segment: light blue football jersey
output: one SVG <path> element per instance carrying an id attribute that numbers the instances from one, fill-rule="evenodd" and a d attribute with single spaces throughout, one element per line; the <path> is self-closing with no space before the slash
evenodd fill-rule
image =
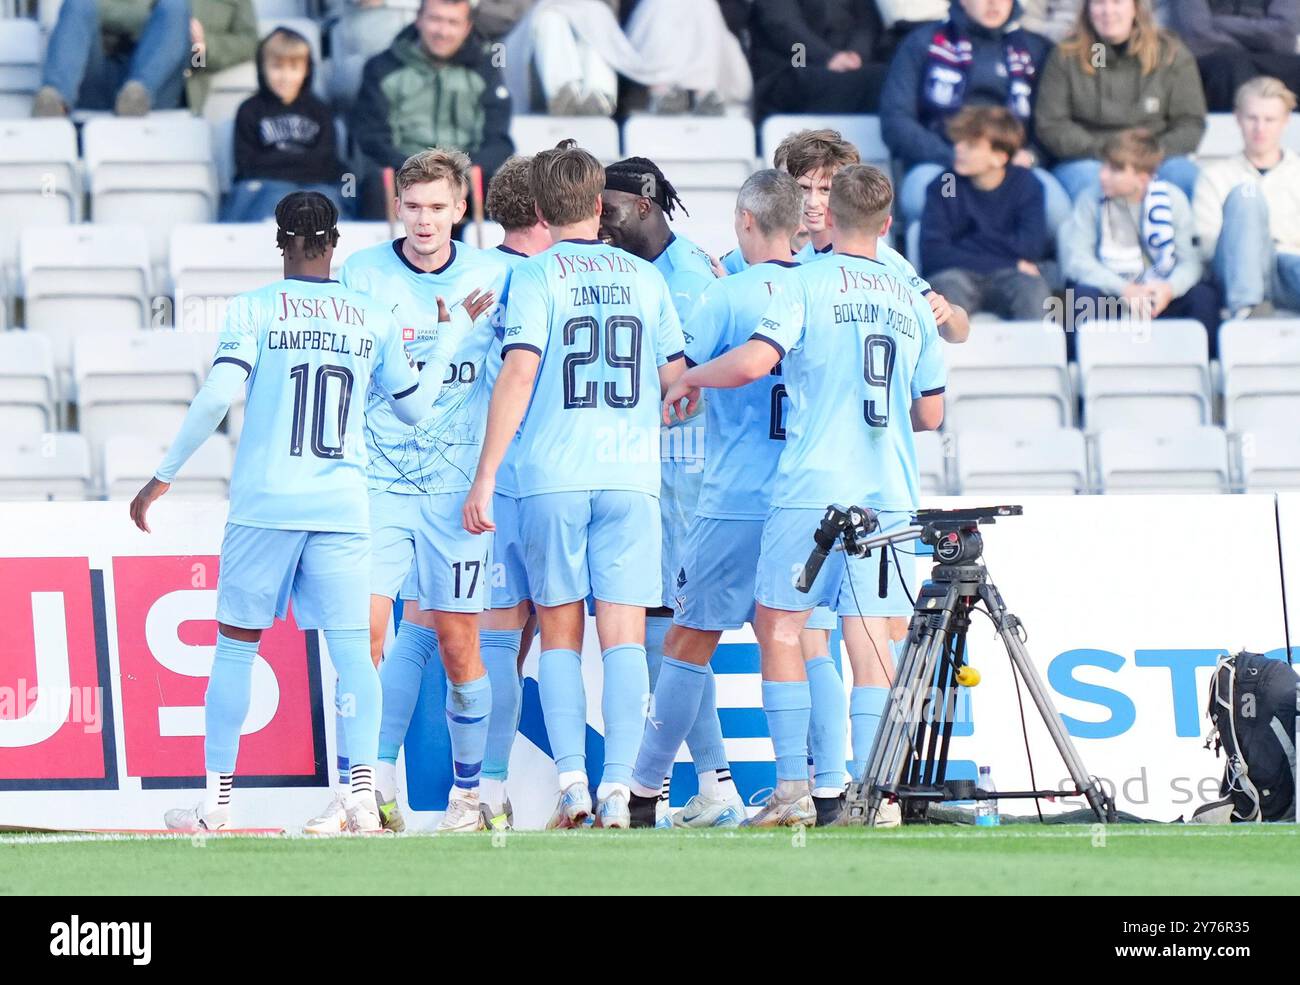
<path id="1" fill-rule="evenodd" d="M 913 266 L 902 254 L 895 250 L 882 237 L 877 244 L 877 259 L 905 279 L 913 289 L 922 294 L 929 292 L 931 287 L 927 280 L 921 277 Z M 809 240 L 794 257 L 797 262 L 803 263 L 824 258 L 832 254 L 833 248 L 818 251 Z M 747 265 L 738 247 L 724 256 L 721 262 L 724 268 L 732 275 L 746 269 Z"/>
<path id="2" fill-rule="evenodd" d="M 500 244 L 494 250 L 506 267 L 506 278 L 493 316 L 493 323 L 499 343 L 504 335 L 504 316 L 508 299 L 510 274 L 518 263 L 527 258 L 524 254 Z M 495 491 L 511 497 L 518 497 L 514 462 L 518 441 L 518 435 L 509 447 L 497 472 Z M 494 386 L 502 364 L 501 345 L 497 344 L 490 350 L 488 365 L 489 386 Z"/>
<path id="3" fill-rule="evenodd" d="M 696 516 L 721 519 L 761 519 L 767 515 L 771 502 L 773 481 L 785 437 L 785 389 L 780 362 L 768 376 L 740 388 L 711 390 L 707 395 L 705 414 L 708 449 Z M 715 281 L 705 290 L 685 327 L 687 359 L 698 365 L 747 342 L 796 263 L 768 261 Z"/>
<path id="4" fill-rule="evenodd" d="M 928 303 L 895 271 L 874 259 L 840 253 L 797 268 L 765 313 L 752 337 L 773 345 L 781 356 L 790 407 L 786 419 L 787 442 L 781 454 L 773 494 L 773 506 L 823 508 L 832 503 L 888 510 L 914 510 L 919 500 L 919 479 L 910 414 L 913 399 L 944 392 L 946 375 L 937 328 Z"/>
<path id="5" fill-rule="evenodd" d="M 248 526 L 310 531 L 365 532 L 369 527 L 365 445 L 362 439 L 366 394 L 375 386 L 396 398 L 412 392 L 419 378 L 403 347 L 399 327 L 386 306 L 335 281 L 293 277 L 236 296 L 229 304 L 214 363 L 233 362 L 249 372 L 244 420 L 231 480 L 229 522 Z"/>
<path id="6" fill-rule="evenodd" d="M 380 393 L 366 395 L 366 437 L 369 454 L 369 481 L 371 490 L 413 494 L 437 494 L 467 490 L 472 483 L 485 431 L 491 384 L 486 371 L 489 353 L 499 345 L 490 312 L 483 313 L 459 344 L 448 368 L 443 387 L 428 418 L 413 427 L 399 421 Z M 498 251 L 481 251 L 453 241 L 449 261 L 436 271 L 421 272 L 401 255 L 402 238 L 358 251 L 345 262 L 340 275 L 343 283 L 375 298 L 394 313 L 401 328 L 402 338 L 413 359 L 422 367 L 440 331 L 436 298 L 441 296 L 449 308 L 462 301 L 473 289 L 501 294 L 507 270 Z"/>
<path id="7" fill-rule="evenodd" d="M 652 262 L 668 284 L 674 307 L 683 328 L 684 336 L 689 342 L 689 333 L 684 330 L 701 295 L 716 279 L 709 256 L 692 242 L 672 233 L 666 246 Z M 693 463 L 687 466 L 698 471 L 700 462 L 705 456 L 704 437 L 698 412 L 686 421 L 675 420 L 661 432 L 661 453 L 664 460 Z M 665 465 L 665 484 L 677 481 L 669 465 Z"/>
<path id="8" fill-rule="evenodd" d="M 565 240 L 518 264 L 512 272 L 502 355 L 524 347 L 542 357 L 515 460 L 519 496 L 560 491 L 622 489 L 660 495 L 660 387 L 657 367 L 683 355 L 684 343 L 680 324 L 665 280 L 652 264 L 598 240 Z"/>

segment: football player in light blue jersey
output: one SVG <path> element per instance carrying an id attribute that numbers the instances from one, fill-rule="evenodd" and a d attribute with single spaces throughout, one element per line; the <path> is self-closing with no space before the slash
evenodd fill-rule
<path id="1" fill-rule="evenodd" d="M 437 366 L 417 373 L 402 345 L 399 327 L 386 307 L 328 278 L 337 235 L 337 208 L 319 192 L 295 192 L 277 205 L 277 242 L 283 254 L 285 279 L 231 299 L 212 368 L 161 466 L 131 503 L 131 519 L 146 533 L 149 504 L 165 493 L 189 456 L 216 430 L 241 386 L 247 385 L 246 412 L 231 482 L 230 510 L 222 546 L 217 592 L 218 641 L 205 698 L 206 797 L 195 809 L 167 811 L 166 826 L 176 830 L 220 830 L 230 826 L 230 797 L 241 729 L 248 711 L 252 673 L 262 632 L 285 615 L 291 598 L 299 627 L 323 630 L 343 694 L 354 711 L 346 723 L 352 765 L 346 824 L 351 831 L 376 832 L 382 826 L 373 787 L 381 707 L 380 683 L 368 653 L 368 606 L 356 573 L 368 564 L 369 540 L 362 397 L 373 387 L 401 419 L 414 423 L 427 414 L 441 386 Z M 446 356 L 455 337 L 449 333 L 438 355 Z"/>
<path id="2" fill-rule="evenodd" d="M 483 661 L 491 679 L 493 701 L 482 771 L 481 803 L 487 827 L 506 830 L 513 825 L 513 813 L 506 787 L 510 756 L 522 707 L 522 661 L 535 624 L 519 526 L 519 500 L 513 460 L 518 441 L 512 443 L 498 471 L 493 504 L 493 563 L 490 583 L 491 605 L 480 616 L 480 644 Z M 488 188 L 485 205 L 488 218 L 504 227 L 504 242 L 495 248 L 509 269 L 552 245 L 547 224 L 539 218 L 529 184 L 531 164 L 530 157 L 512 156 L 496 171 Z M 509 280 L 493 317 L 498 336 L 504 336 L 504 313 L 509 294 Z M 489 365 L 489 377 L 494 383 L 502 364 L 499 346 L 493 350 Z"/>
<path id="3" fill-rule="evenodd" d="M 441 833 L 481 829 L 479 786 L 491 704 L 491 684 L 480 655 L 478 616 L 489 600 L 491 538 L 471 537 L 460 525 L 460 505 L 477 466 L 490 396 L 489 359 L 499 345 L 490 312 L 504 285 L 507 268 L 496 251 L 480 251 L 451 240 L 452 228 L 466 212 L 470 162 L 463 152 L 436 148 L 411 156 L 396 173 L 397 208 L 406 236 L 354 253 L 342 267 L 342 282 L 379 300 L 396 314 L 408 352 L 418 364 L 426 363 L 442 332 L 435 317 L 442 306 L 471 321 L 443 368 L 445 385 L 428 416 L 414 426 L 399 421 L 373 393 L 366 407 L 372 540 L 371 577 L 372 659 L 382 645 L 394 598 L 404 599 L 403 619 L 396 642 L 380 671 L 385 693 L 377 788 L 390 827 L 402 827 L 396 811 L 396 760 L 407 731 L 425 669 L 437 654 L 448 677 L 447 716 L 456 774 L 447 809 L 437 828 Z"/>
<path id="4" fill-rule="evenodd" d="M 774 153 L 774 165 L 795 177 L 804 192 L 803 225 L 809 238 L 796 252 L 796 259 L 802 263 L 824 257 L 832 253 L 832 233 L 827 221 L 827 209 L 833 176 L 841 167 L 861 163 L 859 150 L 835 129 L 797 130 L 782 140 Z M 944 340 L 951 343 L 964 343 L 970 332 L 969 315 L 962 307 L 952 305 L 920 276 L 910 262 L 882 239 L 877 245 L 875 258 L 907 280 L 913 288 L 924 295 L 932 310 Z M 733 250 L 722 258 L 721 265 L 729 274 L 744 269 L 745 262 L 740 250 Z"/>
<path id="5" fill-rule="evenodd" d="M 645 646 L 645 609 L 660 602 L 660 414 L 651 404 L 684 369 L 682 330 L 663 277 L 649 263 L 597 240 L 605 171 L 592 155 L 568 142 L 534 157 L 529 185 L 555 245 L 514 267 L 506 315 L 502 369 L 493 393 L 487 433 L 476 479 L 465 501 L 464 524 L 473 533 L 491 531 L 496 470 L 523 423 L 515 464 L 527 574 L 541 629 L 540 695 L 561 789 L 550 827 L 578 827 L 592 814 L 585 759 L 586 699 L 580 659 L 587 596 L 594 596 L 603 667 L 604 771 L 597 791 L 596 824 L 606 827 L 628 827 L 631 770 L 640 740 L 649 693 Z"/>
<path id="6" fill-rule="evenodd" d="M 784 389 L 778 364 L 768 377 L 741 389 L 712 392 L 705 409 L 710 445 L 696 514 L 688 532 L 675 588 L 676 618 L 665 645 L 664 670 L 655 689 L 655 719 L 647 724 L 634 774 L 632 810 L 634 827 L 648 823 L 646 799 L 668 770 L 680 744 L 713 684 L 708 666 L 722 633 L 752 621 L 758 549 L 778 456 L 784 443 Z M 794 267 L 788 243 L 799 222 L 801 191 L 787 173 L 771 169 L 752 174 L 739 193 L 735 219 L 736 235 L 752 265 L 741 273 L 709 284 L 686 326 L 688 364 L 705 362 L 747 341 L 780 285 Z M 825 708 L 812 742 L 821 793 L 835 807 L 843 791 L 847 716 L 843 684 L 825 645 L 825 633 L 804 630 L 810 678 L 816 682 L 814 701 Z M 673 819 L 684 827 L 731 826 L 744 820 L 744 805 L 733 789 L 723 794 L 709 788 L 701 775 L 701 791 Z M 811 617 L 810 625 L 827 631 L 834 627 L 834 614 L 822 608 Z"/>
<path id="7" fill-rule="evenodd" d="M 902 278 L 873 258 L 879 237 L 888 231 L 893 194 L 888 178 L 873 166 L 849 165 L 834 176 L 829 208 L 835 241 L 835 257 L 801 267 L 786 281 L 748 342 L 690 371 L 668 391 L 664 410 L 697 387 L 738 387 L 765 376 L 780 361 L 790 402 L 786 442 L 774 481 L 772 507 L 764 525 L 756 589 L 755 629 L 762 659 L 763 699 L 777 760 L 777 788 L 768 804 L 750 823 L 758 825 L 805 824 L 816 819 L 806 776 L 810 692 L 797 636 L 814 605 L 834 605 L 840 615 L 855 684 L 850 703 L 855 779 L 859 779 L 885 703 L 892 674 L 891 641 L 903 638 L 911 608 L 905 589 L 910 563 L 889 567 L 886 597 L 879 597 L 876 559 L 847 559 L 839 552 L 829 558 L 805 594 L 798 589 L 812 536 L 828 503 L 857 504 L 879 511 L 883 531 L 908 525 L 920 494 L 913 430 L 935 430 L 942 422 L 945 373 L 937 327 L 930 307 Z M 883 821 L 898 824 L 896 810 Z"/>
<path id="8" fill-rule="evenodd" d="M 606 168 L 606 189 L 602 196 L 601 239 L 649 261 L 663 274 L 680 321 L 685 325 L 701 294 L 716 280 L 708 254 L 671 230 L 667 222 L 677 208 L 685 208 L 673 186 L 653 162 L 643 157 L 631 157 Z M 704 464 L 704 418 L 698 416 L 688 421 L 680 421 L 661 432 L 661 470 L 662 604 L 647 612 L 646 642 L 651 688 L 655 688 L 664 655 L 664 640 L 671 627 L 675 580 L 679 577 L 681 553 L 699 494 Z M 726 803 L 739 800 L 731 775 L 712 687 L 700 703 L 699 718 L 686 739 L 702 788 Z M 671 826 L 668 777 L 664 778 L 658 808 L 660 825 Z"/>

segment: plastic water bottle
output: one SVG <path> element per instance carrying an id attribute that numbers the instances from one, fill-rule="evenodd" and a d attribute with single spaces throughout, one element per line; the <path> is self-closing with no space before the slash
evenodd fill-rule
<path id="1" fill-rule="evenodd" d="M 1000 824 L 1000 816 L 996 799 L 978 799 L 975 805 L 975 825 L 980 826 L 996 826 Z M 977 790 L 990 793 L 996 792 L 996 786 L 991 775 L 990 766 L 980 766 L 978 773 Z"/>

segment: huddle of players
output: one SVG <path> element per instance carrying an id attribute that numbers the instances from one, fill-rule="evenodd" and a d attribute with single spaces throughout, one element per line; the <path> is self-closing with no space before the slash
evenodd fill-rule
<path id="1" fill-rule="evenodd" d="M 377 676 L 383 686 L 376 756 L 370 688 L 352 659 L 339 663 L 334 635 L 357 628 L 320 623 L 339 672 L 341 776 L 347 787 L 305 830 L 322 833 L 400 827 L 394 767 L 427 667 L 444 667 L 455 779 L 440 831 L 467 831 L 511 823 L 505 780 L 521 702 L 521 645 L 533 611 L 541 632 L 540 697 L 561 787 L 551 827 L 666 825 L 666 776 L 684 740 L 700 776 L 700 792 L 672 821 L 687 826 L 736 825 L 746 813 L 728 771 L 708 664 L 722 631 L 752 622 L 762 653 L 764 705 L 777 759 L 777 789 L 752 824 L 828 823 L 839 812 L 850 712 L 854 771 L 860 774 L 887 695 L 890 643 L 904 634 L 909 607 L 895 571 L 886 598 L 877 597 L 874 579 L 837 554 L 805 595 L 793 583 L 823 509 L 831 501 L 873 506 L 887 526 L 904 523 L 918 496 L 912 430 L 939 426 L 943 374 L 936 315 L 950 341 L 962 341 L 969 325 L 884 243 L 893 195 L 888 180 L 831 131 L 803 131 L 782 142 L 775 170 L 758 171 L 741 190 L 735 215 L 739 249 L 723 259 L 730 276 L 715 279 L 706 255 L 669 231 L 677 194 L 653 163 L 634 158 L 607 169 L 572 145 L 506 163 L 489 188 L 489 213 L 506 228 L 505 244 L 477 252 L 450 239 L 465 210 L 469 162 L 456 152 L 432 150 L 411 158 L 396 176 L 404 238 L 353 254 L 341 270 L 342 285 L 381 304 L 435 400 L 416 424 L 401 412 L 390 378 L 363 388 L 370 523 L 370 657 L 378 663 L 394 598 L 404 600 L 402 624 Z M 586 702 L 579 655 L 588 600 L 593 600 L 603 664 L 604 767 L 593 808 L 585 765 Z M 224 641 L 220 637 L 208 709 L 209 793 L 203 805 L 168 819 L 177 826 L 227 825 L 233 754 L 213 756 L 213 726 L 234 717 L 234 748 L 242 715 L 212 711 Z M 658 461 L 660 424 L 678 427 L 696 412 L 701 387 L 714 389 L 703 409 L 709 450 L 700 469 L 698 442 L 664 442 L 680 452 Z M 300 626 L 313 628 L 306 553 L 282 575 L 276 599 L 281 615 L 292 587 Z M 836 614 L 841 615 L 855 684 L 849 706 L 826 643 Z M 227 631 L 223 601 L 239 592 L 227 528 L 217 617 Z M 346 393 L 338 411 L 340 457 L 360 451 L 342 441 Z M 248 443 L 256 382 L 252 382 L 240 456 Z M 323 416 L 318 368 L 313 449 Z M 791 246 L 801 226 L 811 237 L 796 256 Z M 232 488 L 232 528 L 241 476 L 238 462 Z M 176 448 L 157 478 L 175 475 Z M 810 745 L 816 786 L 808 788 Z"/>

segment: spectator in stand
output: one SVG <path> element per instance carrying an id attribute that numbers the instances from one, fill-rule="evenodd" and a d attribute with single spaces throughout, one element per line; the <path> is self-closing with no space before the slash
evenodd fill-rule
<path id="1" fill-rule="evenodd" d="M 875 5 L 869 0 L 755 0 L 751 14 L 751 64 L 755 82 L 756 116 L 759 120 L 773 113 L 874 113 L 878 111 L 889 57 L 880 51 L 885 28 Z"/>
<path id="2" fill-rule="evenodd" d="M 315 191 L 327 196 L 341 212 L 343 208 L 340 181 L 343 170 L 337 154 L 334 112 L 312 92 L 314 64 L 307 38 L 287 28 L 277 28 L 264 39 L 258 50 L 258 92 L 240 104 L 235 120 L 234 143 L 236 170 L 234 185 L 222 214 L 222 222 L 253 222 L 273 217 L 278 202 L 293 191 Z"/>
<path id="3" fill-rule="evenodd" d="M 1300 0 L 1180 0 L 1169 7 L 1169 24 L 1195 56 L 1204 85 L 1208 108 L 1212 112 L 1232 112 L 1236 94 L 1242 85 L 1259 75 L 1275 77 L 1294 89 L 1300 87 L 1300 56 L 1297 52 L 1297 35 L 1300 31 Z"/>
<path id="4" fill-rule="evenodd" d="M 1034 122 L 1039 141 L 1058 162 L 1053 172 L 1073 200 L 1086 191 L 1094 196 L 1101 167 L 1101 150 L 1111 136 L 1126 129 L 1144 128 L 1155 136 L 1165 157 L 1159 177 L 1176 185 L 1189 200 L 1194 192 L 1197 168 L 1188 156 L 1196 151 L 1206 126 L 1205 100 L 1194 58 L 1182 43 L 1157 25 L 1146 0 L 1086 0 L 1074 32 L 1050 55 L 1040 83 Z"/>
<path id="5" fill-rule="evenodd" d="M 257 20 L 250 0 L 63 0 L 46 50 L 41 85 L 34 99 L 33 116 L 62 116 L 77 108 L 99 110 L 112 108 L 119 116 L 144 116 L 154 109 L 171 109 L 186 104 L 195 114 L 201 111 L 213 73 L 253 59 L 258 43 Z"/>
<path id="6" fill-rule="evenodd" d="M 1019 0 L 1023 9 L 1022 25 L 1025 29 L 1045 36 L 1054 44 L 1059 44 L 1074 30 L 1084 0 Z"/>
<path id="7" fill-rule="evenodd" d="M 1262 76 L 1245 84 L 1237 94 L 1236 118 L 1243 134 L 1244 151 L 1231 159 L 1210 161 L 1202 169 L 1194 201 L 1196 227 L 1203 258 L 1210 262 L 1232 318 L 1270 315 L 1274 304 L 1300 311 L 1300 155 L 1281 146 L 1282 135 L 1297 104 L 1297 96 L 1278 79 Z"/>
<path id="8" fill-rule="evenodd" d="M 1050 46 L 1046 39 L 1019 27 L 1019 4 L 1013 0 L 962 0 L 952 5 L 948 21 L 919 27 L 906 37 L 891 64 L 882 97 L 882 132 L 891 151 L 908 169 L 899 189 L 899 208 L 906 224 L 920 219 L 930 182 L 953 165 L 953 147 L 946 134 L 946 122 L 966 105 L 1002 105 L 1027 128 L 1033 111 L 1037 83 Z M 1049 224 L 1055 226 L 1068 215 L 1070 205 L 1062 189 L 1047 171 L 1035 169 L 1044 189 Z M 1035 167 L 1041 155 L 1028 145 L 1017 153 L 1012 163 L 1022 167 Z"/>
<path id="9" fill-rule="evenodd" d="M 1043 188 L 1030 170 L 1010 163 L 1025 143 L 1024 126 L 1004 107 L 966 107 L 948 121 L 948 134 L 954 145 L 954 177 L 941 174 L 929 187 L 922 220 L 921 271 L 934 290 L 972 314 L 984 310 L 1012 320 L 1040 320 L 1052 291 L 1044 271 L 1051 244 L 1045 213 Z"/>
<path id="10" fill-rule="evenodd" d="M 615 110 L 620 76 L 647 88 L 649 112 L 721 115 L 728 105 L 748 109 L 753 82 L 740 40 L 731 32 L 717 0 L 621 0 L 540 0 L 507 40 L 506 63 L 510 89 L 517 108 L 532 108 L 532 67 L 536 69 L 547 110 L 556 115 L 608 115 Z"/>
<path id="11" fill-rule="evenodd" d="M 434 146 L 461 150 L 482 168 L 485 186 L 499 165 L 514 151 L 509 132 L 511 109 L 510 96 L 493 59 L 491 46 L 473 28 L 471 0 L 424 0 L 414 24 L 402 30 L 387 50 L 371 58 L 364 67 L 361 87 L 351 114 L 351 132 L 369 167 L 363 199 L 363 214 L 378 218 L 384 215 L 384 194 L 379 176 L 385 167 L 399 168 L 409 156 Z"/>
<path id="12" fill-rule="evenodd" d="M 1083 194 L 1077 199 L 1072 217 L 1060 231 L 1058 249 L 1065 278 L 1073 288 L 1075 300 L 1074 320 L 1084 320 L 1098 301 L 1122 301 L 1135 318 L 1193 318 L 1205 325 L 1213 348 L 1219 320 L 1219 299 L 1212 285 L 1201 282 L 1203 266 L 1194 243 L 1195 227 L 1189 202 L 1177 185 L 1156 177 L 1163 156 L 1159 142 L 1148 130 L 1134 129 L 1113 134 L 1103 145 L 1099 177 L 1101 194 Z M 1081 299 L 1092 301 L 1092 305 L 1076 303 Z"/>

